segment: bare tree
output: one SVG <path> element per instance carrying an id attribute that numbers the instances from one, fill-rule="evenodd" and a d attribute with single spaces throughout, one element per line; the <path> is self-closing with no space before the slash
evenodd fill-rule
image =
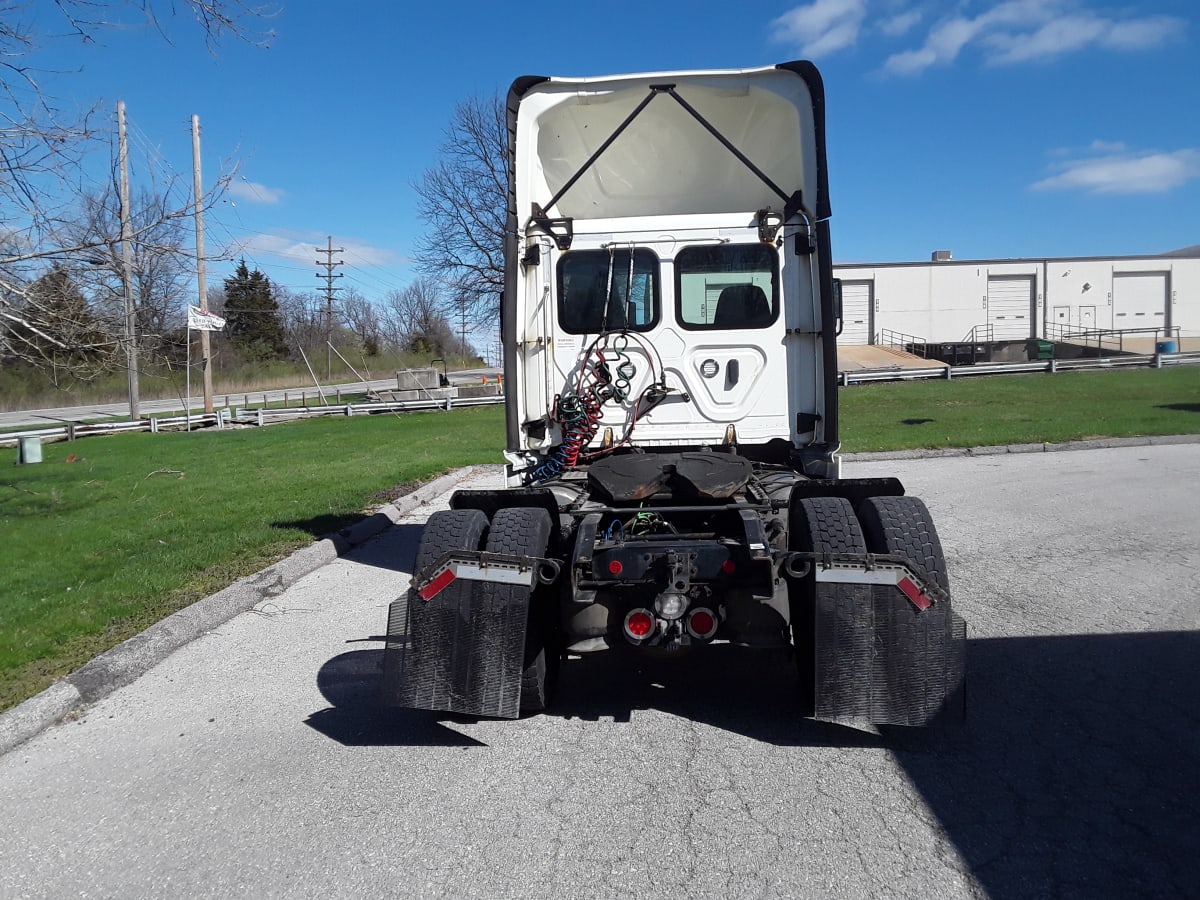
<path id="1" fill-rule="evenodd" d="M 454 353 L 459 343 L 445 311 L 447 305 L 436 281 L 421 278 L 399 291 L 390 291 L 385 298 L 383 329 L 391 342 L 402 351 L 443 355 Z"/>
<path id="2" fill-rule="evenodd" d="M 381 351 L 384 338 L 380 315 L 375 306 L 354 288 L 348 288 L 343 291 L 340 303 L 340 314 L 345 325 L 354 335 L 363 353 L 367 356 L 377 356 Z"/>
<path id="3" fill-rule="evenodd" d="M 323 351 L 326 339 L 325 299 L 314 292 L 303 292 L 291 291 L 282 286 L 276 286 L 276 294 L 284 327 L 285 339 L 289 348 L 303 348 L 306 353 L 312 354 L 318 350 Z"/>
<path id="4" fill-rule="evenodd" d="M 0 186 L 0 320 L 10 329 L 0 335 L 5 355 L 36 364 L 45 363 L 43 356 L 27 353 L 11 337 L 11 328 L 34 328 L 29 302 L 45 307 L 45 299 L 29 296 L 29 287 L 45 272 L 48 265 L 78 273 L 109 255 L 120 239 L 120 228 L 108 200 L 81 216 L 80 197 L 89 194 L 107 194 L 111 166 L 94 167 L 89 160 L 98 152 L 112 153 L 111 130 L 96 108 L 81 115 L 64 114 L 42 82 L 55 76 L 38 66 L 39 34 L 21 17 L 21 6 L 6 2 L 0 28 Z M 93 42 L 106 29 L 131 26 L 130 12 L 166 36 L 164 25 L 155 10 L 189 11 L 201 25 L 210 49 L 226 36 L 258 43 L 270 36 L 250 29 L 273 10 L 238 0 L 112 0 L 55 0 L 46 6 L 50 14 L 60 16 L 65 33 L 55 39 Z M 194 211 L 190 201 L 173 210 L 159 202 L 167 193 L 145 195 L 152 201 L 134 212 L 134 239 L 152 251 L 163 225 Z M 209 195 L 198 201 L 205 206 L 215 202 L 228 178 L 227 173 Z M 105 173 L 97 184 L 91 176 L 97 169 Z"/>
<path id="5" fill-rule="evenodd" d="M 132 223 L 137 239 L 132 243 L 131 270 L 139 343 L 151 347 L 169 332 L 183 323 L 184 311 L 193 289 L 194 267 L 190 246 L 191 234 L 183 211 L 173 208 L 166 194 L 144 189 L 137 193 Z M 77 269 L 77 280 L 90 291 L 97 314 L 119 328 L 123 310 L 123 261 L 120 243 L 119 205 L 116 188 L 84 196 L 76 237 L 81 244 L 94 244 L 94 250 Z"/>
<path id="6" fill-rule="evenodd" d="M 507 202 L 507 126 L 505 106 L 498 95 L 470 98 L 459 103 L 445 132 L 437 164 L 426 172 L 413 186 L 419 197 L 418 214 L 430 230 L 418 243 L 415 254 L 420 272 L 440 279 L 455 296 L 461 298 L 472 319 L 477 322 L 494 321 L 504 283 L 503 255 Z"/>

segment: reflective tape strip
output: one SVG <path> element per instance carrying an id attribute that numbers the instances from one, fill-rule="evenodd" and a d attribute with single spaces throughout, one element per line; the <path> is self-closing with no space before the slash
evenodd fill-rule
<path id="1" fill-rule="evenodd" d="M 932 602 L 917 586 L 910 577 L 903 577 L 897 582 L 897 586 L 914 605 L 920 610 L 925 610 L 932 606 Z"/>
<path id="2" fill-rule="evenodd" d="M 428 601 L 438 594 L 446 587 L 455 580 L 456 575 L 452 568 L 448 567 L 418 591 L 418 595 L 423 600 Z"/>

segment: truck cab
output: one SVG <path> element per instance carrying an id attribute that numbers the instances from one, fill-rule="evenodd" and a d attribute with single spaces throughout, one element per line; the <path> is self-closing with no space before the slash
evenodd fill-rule
<path id="1" fill-rule="evenodd" d="M 390 606 L 385 658 L 385 701 L 395 705 L 504 717 L 548 708 L 563 660 L 616 648 L 639 653 L 703 652 L 714 642 L 793 653 L 803 707 L 817 718 L 866 723 L 929 724 L 961 708 L 965 626 L 952 610 L 944 558 L 929 511 L 895 479 L 846 479 L 840 473 L 836 383 L 839 304 L 831 267 L 822 81 L 811 62 L 792 62 L 769 68 L 640 74 L 578 79 L 520 77 L 508 93 L 508 199 L 502 315 L 506 392 L 505 488 L 461 491 L 425 525 L 410 591 Z"/>
<path id="2" fill-rule="evenodd" d="M 582 431 L 589 436 L 582 455 L 593 446 L 696 448 L 734 446 L 763 458 L 794 459 L 811 475 L 836 476 L 837 427 L 834 322 L 823 131 L 823 87 L 815 68 L 806 62 L 752 70 L 642 74 L 603 79 L 518 79 L 509 95 L 511 152 L 506 285 L 502 315 L 506 378 L 512 396 L 507 423 L 511 484 L 545 476 L 574 453 Z M 600 409 L 586 406 L 599 364 L 600 368 Z M 583 402 L 579 417 L 559 414 L 564 397 L 568 406 Z"/>

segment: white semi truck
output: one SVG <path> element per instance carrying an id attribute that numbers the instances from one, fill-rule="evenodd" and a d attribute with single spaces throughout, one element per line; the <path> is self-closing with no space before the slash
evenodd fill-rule
<path id="1" fill-rule="evenodd" d="M 839 285 L 832 279 L 822 81 L 811 62 L 792 62 L 769 68 L 639 74 L 583 79 L 520 77 L 510 89 L 506 277 L 500 312 L 505 356 L 507 488 L 456 492 L 449 510 L 431 515 L 419 547 L 411 591 L 391 605 L 385 654 L 385 701 L 394 705 L 503 717 L 546 708 L 564 658 L 622 647 L 641 652 L 701 652 L 712 642 L 794 650 L 804 706 L 818 719 L 921 726 L 962 712 L 965 626 L 952 609 L 942 550 L 929 512 L 894 479 L 842 479 L 838 455 L 836 336 L 840 328 Z"/>

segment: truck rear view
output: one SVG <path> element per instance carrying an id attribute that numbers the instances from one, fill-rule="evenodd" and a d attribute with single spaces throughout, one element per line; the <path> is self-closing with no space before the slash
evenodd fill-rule
<path id="1" fill-rule="evenodd" d="M 761 649 L 793 648 L 804 707 L 822 719 L 923 725 L 961 710 L 965 627 L 952 610 L 942 551 L 929 512 L 894 479 L 842 479 L 838 459 L 836 348 L 840 302 L 831 269 L 822 83 L 812 64 L 798 62 L 762 69 L 641 74 L 592 79 L 518 78 L 509 94 L 509 200 L 502 324 L 506 379 L 507 488 L 455 493 L 449 510 L 431 515 L 418 554 L 411 591 L 391 605 L 384 689 L 390 704 L 509 717 L 550 703 L 562 658 L 619 647 L 644 652 L 699 652 L 718 640 Z"/>

